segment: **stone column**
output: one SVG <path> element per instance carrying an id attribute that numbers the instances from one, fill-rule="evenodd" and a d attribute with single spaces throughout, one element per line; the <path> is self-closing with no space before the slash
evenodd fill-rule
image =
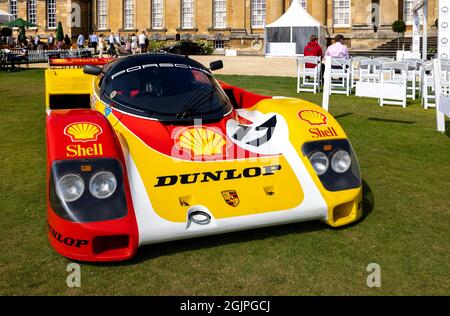
<path id="1" fill-rule="evenodd" d="M 212 5 L 213 7 L 212 1 L 204 0 L 196 0 L 195 3 L 196 20 L 195 27 L 198 28 L 198 34 L 204 34 L 202 35 L 208 34 L 208 29 L 212 27 L 213 25 L 213 10 Z"/>
<path id="2" fill-rule="evenodd" d="M 111 30 L 112 31 L 116 34 L 119 30 L 123 28 L 123 1 L 121 0 L 111 0 L 109 1 L 108 10 L 108 17 L 109 21 L 108 25 Z"/>
<path id="3" fill-rule="evenodd" d="M 381 10 L 380 15 L 380 27 L 387 27 L 385 28 L 391 27 L 391 26 L 395 21 L 399 19 L 399 12 L 403 12 L 402 7 L 398 6 L 403 4 L 403 2 L 398 0 L 380 0 L 380 6 Z M 400 18 L 403 19 L 402 15 Z"/>
<path id="4" fill-rule="evenodd" d="M 150 1 L 143 1 L 135 0 L 135 28 L 140 32 L 151 27 L 150 20 L 151 22 L 150 15 Z"/>
<path id="5" fill-rule="evenodd" d="M 351 24 L 353 28 L 364 27 L 372 27 L 371 22 L 371 9 L 372 1 L 370 0 L 359 0 L 357 1 L 352 1 L 351 4 Z"/>
<path id="6" fill-rule="evenodd" d="M 165 24 L 167 29 L 167 33 L 171 35 L 173 35 L 177 33 L 177 29 L 181 27 L 181 22 L 180 7 L 181 5 L 180 0 L 177 0 L 173 1 L 164 1 L 165 5 L 165 12 L 164 10 L 165 18 Z"/>
<path id="7" fill-rule="evenodd" d="M 327 25 L 327 1 L 325 0 L 316 0 L 312 1 L 308 1 L 308 12 L 318 21 L 323 25 Z"/>
<path id="8" fill-rule="evenodd" d="M 269 24 L 273 22 L 283 15 L 284 11 L 284 0 L 266 0 L 266 24 Z"/>

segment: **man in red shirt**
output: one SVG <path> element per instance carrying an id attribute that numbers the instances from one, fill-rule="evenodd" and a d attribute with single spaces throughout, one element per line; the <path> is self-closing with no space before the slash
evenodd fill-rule
<path id="1" fill-rule="evenodd" d="M 323 56 L 323 52 L 321 47 L 317 41 L 317 39 L 316 35 L 311 35 L 310 38 L 310 42 L 305 46 L 304 51 L 304 56 L 316 56 L 322 58 Z M 313 68 L 317 66 L 313 64 L 306 64 L 306 68 Z M 322 74 L 323 73 L 323 69 L 321 69 Z"/>

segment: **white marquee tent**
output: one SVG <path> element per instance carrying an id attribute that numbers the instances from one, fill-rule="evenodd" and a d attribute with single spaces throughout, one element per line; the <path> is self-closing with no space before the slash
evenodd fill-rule
<path id="1" fill-rule="evenodd" d="M 0 23 L 7 23 L 13 20 L 14 20 L 13 16 L 10 14 L 4 11 L 0 10 Z"/>
<path id="2" fill-rule="evenodd" d="M 302 55 L 304 47 L 305 47 L 309 40 L 310 35 L 314 34 L 319 38 L 319 42 L 323 49 L 326 44 L 326 29 L 303 8 L 298 0 L 293 0 L 291 5 L 285 13 L 278 19 L 274 22 L 265 26 L 265 52 L 266 56 L 282 56 L 286 57 Z"/>

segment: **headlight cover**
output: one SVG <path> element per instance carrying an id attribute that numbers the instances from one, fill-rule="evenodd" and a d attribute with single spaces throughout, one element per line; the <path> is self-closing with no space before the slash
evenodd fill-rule
<path id="1" fill-rule="evenodd" d="M 83 179 L 79 175 L 70 173 L 71 174 L 66 174 L 59 178 L 56 185 L 57 189 L 57 193 L 60 199 L 65 202 L 72 202 L 77 200 L 81 197 L 84 192 L 85 187 Z"/>
<path id="2" fill-rule="evenodd" d="M 353 149 L 350 143 L 347 139 L 337 139 L 333 140 L 315 141 L 304 143 L 302 146 L 302 152 L 305 157 L 309 158 L 310 162 L 314 154 L 320 152 L 327 156 L 330 166 L 326 172 L 318 176 L 322 184 L 326 190 L 333 192 L 358 188 L 362 185 L 361 175 L 357 158 Z M 349 168 L 345 171 L 341 173 L 337 172 L 344 170 L 346 158 L 343 153 L 337 154 L 341 151 L 348 153 L 351 161 Z M 339 165 L 343 163 L 343 167 Z M 334 162 L 332 161 L 334 157 Z"/>
<path id="3" fill-rule="evenodd" d="M 331 161 L 331 166 L 333 170 L 337 173 L 341 174 L 346 172 L 351 166 L 352 161 L 350 156 L 348 152 L 343 150 L 340 150 L 333 154 Z"/>
<path id="4" fill-rule="evenodd" d="M 322 175 L 328 170 L 329 166 L 329 159 L 323 152 L 319 151 L 311 155 L 309 159 L 315 171 L 319 176 Z"/>
<path id="5" fill-rule="evenodd" d="M 113 195 L 117 187 L 117 180 L 115 176 L 111 172 L 107 171 L 101 171 L 93 175 L 89 183 L 89 190 L 93 196 L 99 199 L 105 199 Z"/>
<path id="6" fill-rule="evenodd" d="M 123 169 L 119 160 L 111 158 L 99 158 L 95 159 L 85 159 L 54 161 L 52 164 L 49 182 L 49 193 L 50 205 L 53 211 L 59 216 L 65 220 L 82 223 L 89 222 L 96 222 L 121 218 L 127 215 L 128 211 L 127 207 L 126 190 L 124 183 Z M 77 184 L 80 178 L 83 183 L 83 192 L 76 201 L 69 197 L 69 199 L 63 199 L 64 195 L 59 193 L 58 183 L 61 179 L 65 180 L 59 186 L 70 180 L 66 175 L 73 175 L 77 176 Z"/>

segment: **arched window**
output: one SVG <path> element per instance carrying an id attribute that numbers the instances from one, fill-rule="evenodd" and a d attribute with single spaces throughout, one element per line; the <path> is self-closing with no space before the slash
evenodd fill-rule
<path id="1" fill-rule="evenodd" d="M 333 22 L 334 26 L 349 26 L 350 24 L 350 0 L 333 0 Z"/>
<path id="2" fill-rule="evenodd" d="M 221 29 L 226 28 L 227 24 L 226 22 L 227 16 L 227 1 L 225 0 L 213 0 L 213 27 L 217 29 Z"/>
<path id="3" fill-rule="evenodd" d="M 263 28 L 265 24 L 266 12 L 266 0 L 251 0 L 251 24 L 252 28 Z"/>
<path id="4" fill-rule="evenodd" d="M 52 29 L 52 28 L 56 28 L 56 0 L 47 0 L 47 28 Z"/>
<path id="5" fill-rule="evenodd" d="M 186 29 L 190 29 L 194 27 L 194 0 L 182 0 L 181 3 L 181 27 Z"/>
<path id="6" fill-rule="evenodd" d="M 16 19 L 18 18 L 17 1 L 18 0 L 10 0 L 9 3 L 9 13 L 12 14 L 14 19 Z"/>
<path id="7" fill-rule="evenodd" d="M 37 24 L 37 7 L 36 0 L 28 0 L 27 4 L 28 22 L 35 24 Z"/>
<path id="8" fill-rule="evenodd" d="M 162 29 L 164 26 L 164 0 L 153 0 L 151 9 L 152 11 L 152 28 L 155 29 Z"/>
<path id="9" fill-rule="evenodd" d="M 124 0 L 124 28 L 127 29 L 134 29 L 135 11 L 134 0 Z"/>
<path id="10" fill-rule="evenodd" d="M 108 5 L 107 0 L 98 0 L 97 3 L 97 22 L 98 28 L 99 30 L 103 30 L 107 29 L 108 25 L 107 21 L 108 19 Z"/>

